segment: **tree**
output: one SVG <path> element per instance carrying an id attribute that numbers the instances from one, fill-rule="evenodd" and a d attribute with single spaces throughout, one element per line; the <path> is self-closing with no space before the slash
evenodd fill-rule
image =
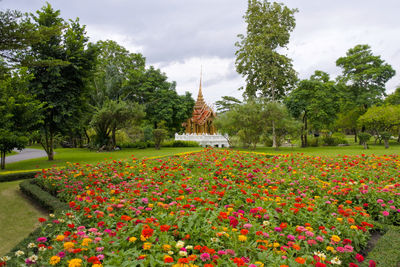
<path id="1" fill-rule="evenodd" d="M 37 31 L 53 32 L 48 41 L 33 44 L 27 56 L 35 59 L 34 63 L 29 69 L 34 76 L 30 85 L 30 90 L 44 105 L 44 121 L 42 129 L 42 145 L 46 152 L 49 160 L 54 160 L 54 136 L 63 130 L 66 124 L 72 125 L 82 114 L 87 107 L 88 96 L 89 92 L 86 85 L 94 66 L 96 54 L 96 50 L 92 45 L 88 44 L 88 39 L 86 36 L 85 27 L 80 25 L 78 19 L 66 23 L 60 16 L 60 10 L 54 11 L 48 2 L 42 9 L 37 11 L 37 16 L 32 15 L 34 22 L 34 26 Z"/>
<path id="2" fill-rule="evenodd" d="M 301 127 L 299 122 L 293 119 L 290 115 L 288 110 L 284 104 L 277 102 L 264 102 L 262 107 L 263 109 L 262 113 L 264 121 L 264 124 L 266 127 L 264 131 L 267 135 L 273 135 L 273 127 L 275 127 L 275 131 L 277 143 L 276 148 L 277 150 L 287 136 L 294 138 L 298 137 Z"/>
<path id="3" fill-rule="evenodd" d="M 397 87 L 395 91 L 391 94 L 390 94 L 386 97 L 384 102 L 387 104 L 394 105 L 400 105 L 400 86 L 398 87 Z"/>
<path id="4" fill-rule="evenodd" d="M 236 105 L 241 104 L 241 101 L 238 99 L 234 97 L 230 96 L 222 96 L 222 99 L 217 101 L 216 100 L 216 105 L 218 113 L 220 114 L 226 112 L 230 110 Z"/>
<path id="5" fill-rule="evenodd" d="M 238 134 L 238 129 L 235 124 L 235 121 L 233 120 L 232 111 L 231 113 L 232 109 L 236 106 L 232 106 L 232 108 L 218 115 L 213 122 L 215 126 L 218 130 L 218 133 L 222 134 L 227 140 L 228 143 L 230 147 L 234 147 L 233 138 L 235 136 Z"/>
<path id="6" fill-rule="evenodd" d="M 156 128 L 158 129 L 154 129 L 153 134 L 155 146 L 156 151 L 157 150 L 159 150 L 161 146 L 161 144 L 167 135 L 168 133 L 165 129 L 161 128 Z"/>
<path id="7" fill-rule="evenodd" d="M 292 61 L 286 56 L 279 53 L 282 49 L 286 48 L 289 42 L 290 34 L 293 30 L 295 26 L 295 21 L 294 14 L 298 9 L 290 9 L 282 4 L 275 2 L 271 3 L 267 1 L 249 0 L 247 12 L 244 17 L 247 24 L 247 35 L 238 35 L 240 41 L 235 44 L 239 48 L 236 52 L 236 71 L 246 79 L 246 86 L 244 94 L 250 97 L 258 95 L 265 97 L 272 101 L 276 101 L 282 99 L 285 95 L 293 86 L 296 82 L 297 76 L 292 66 Z M 276 147 L 276 136 L 273 132 L 273 146 Z M 272 128 L 274 133 L 274 123 L 273 123 Z"/>
<path id="8" fill-rule="evenodd" d="M 393 68 L 378 56 L 373 55 L 369 45 L 356 45 L 355 47 L 348 50 L 345 57 L 341 57 L 336 61 L 336 65 L 342 68 L 342 75 L 338 77 L 339 87 L 343 96 L 342 111 L 344 112 L 358 108 L 361 115 L 366 112 L 369 107 L 376 104 L 381 103 L 385 94 L 385 83 L 395 75 Z"/>
<path id="9" fill-rule="evenodd" d="M 369 131 L 374 134 L 375 138 L 375 143 L 378 138 L 383 138 L 382 134 L 393 131 L 394 128 L 400 126 L 400 105 L 387 105 L 385 106 L 374 106 L 369 108 L 366 113 L 359 117 L 358 121 L 359 125 L 363 125 Z"/>
<path id="10" fill-rule="evenodd" d="M 113 149 L 116 145 L 116 131 L 123 128 L 128 126 L 129 124 L 133 124 L 137 123 L 143 118 L 145 114 L 143 110 L 143 106 L 139 105 L 140 104 L 124 101 L 107 100 L 101 108 L 98 108 L 94 115 L 90 124 L 93 128 L 95 130 L 97 139 L 96 142 L 99 147 L 105 147 L 109 150 Z"/>
<path id="11" fill-rule="evenodd" d="M 330 80 L 329 74 L 321 71 L 317 71 L 308 79 L 300 81 L 296 89 L 293 90 L 285 100 L 286 105 L 293 116 L 297 118 L 301 118 L 303 124 L 302 128 L 301 139 L 302 147 L 307 147 L 307 136 L 309 129 L 311 129 L 317 132 L 324 128 L 329 128 L 333 123 L 339 110 L 339 98 L 335 82 Z"/>
<path id="12" fill-rule="evenodd" d="M 15 148 L 22 150 L 27 143 L 29 134 L 41 121 L 41 114 L 40 110 L 43 106 L 34 97 L 28 94 L 27 87 L 32 76 L 28 74 L 26 69 L 22 68 L 4 75 L 0 79 L 0 143 L 1 169 L 5 169 L 5 156 Z"/>

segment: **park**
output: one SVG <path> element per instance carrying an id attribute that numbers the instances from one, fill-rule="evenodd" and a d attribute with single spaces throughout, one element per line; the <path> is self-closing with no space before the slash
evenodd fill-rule
<path id="1" fill-rule="evenodd" d="M 214 56 L 204 67 L 194 60 L 196 72 L 193 79 L 185 77 L 193 70 L 179 57 L 188 51 L 181 49 L 174 54 L 170 44 L 153 46 L 171 52 L 172 61 L 154 61 L 156 51 L 149 40 L 142 38 L 142 47 L 126 46 L 126 39 L 92 38 L 89 19 L 66 12 L 54 1 L 46 2 L 30 11 L 0 7 L 0 207 L 0 266 L 57 266 L 80 267 L 156 266 L 191 267 L 241 266 L 252 267 L 341 266 L 358 267 L 399 267 L 400 258 L 400 84 L 393 85 L 393 79 L 397 79 L 394 62 L 373 45 L 346 40 L 346 47 L 333 61 L 331 57 L 319 60 L 335 66 L 336 73 L 310 60 L 307 71 L 295 59 L 297 54 L 290 52 L 296 27 L 306 24 L 310 33 L 315 24 L 306 23 L 301 13 L 308 5 L 299 3 L 299 8 L 267 0 L 248 0 L 239 17 L 228 17 L 243 24 L 229 42 L 233 52 L 229 64 L 240 83 L 218 82 L 206 68 L 223 68 Z M 206 51 L 219 45 L 211 42 L 198 47 Z M 228 89 L 215 90 L 213 83 L 230 85 Z M 231 72 L 220 78 L 236 80 Z M 191 86 L 183 91 L 180 83 Z M 173 13 L 177 21 L 183 18 Z"/>

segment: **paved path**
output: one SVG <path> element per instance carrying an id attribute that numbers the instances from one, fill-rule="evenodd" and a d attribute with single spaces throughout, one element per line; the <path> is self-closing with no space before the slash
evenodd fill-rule
<path id="1" fill-rule="evenodd" d="M 17 155 L 7 156 L 5 160 L 6 164 L 20 161 L 30 159 L 44 157 L 48 156 L 47 155 L 45 151 L 40 149 L 39 149 L 26 148 L 21 151 L 22 152 L 16 151 L 19 152 Z"/>

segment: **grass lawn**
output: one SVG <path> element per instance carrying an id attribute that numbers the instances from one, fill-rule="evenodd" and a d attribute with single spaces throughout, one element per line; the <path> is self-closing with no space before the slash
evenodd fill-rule
<path id="1" fill-rule="evenodd" d="M 270 147 L 258 147 L 254 150 L 238 148 L 238 150 L 250 151 L 267 153 L 276 154 L 290 154 L 303 153 L 304 155 L 323 156 L 351 155 L 357 155 L 364 154 L 369 155 L 373 154 L 378 155 L 383 155 L 400 154 L 400 144 L 392 140 L 388 149 L 385 149 L 383 144 L 379 145 L 379 144 L 376 145 L 372 143 L 369 144 L 369 149 L 363 149 L 363 146 L 359 145 L 352 144 L 349 146 L 340 147 L 334 146 L 306 147 L 308 148 L 294 147 L 280 147 L 278 151 Z"/>
<path id="2" fill-rule="evenodd" d="M 114 160 L 130 158 L 132 155 L 136 158 L 170 155 L 180 153 L 200 150 L 202 148 L 195 147 L 172 148 L 168 147 L 155 150 L 154 148 L 142 149 L 124 149 L 119 151 L 105 152 L 98 152 L 85 149 L 59 148 L 55 150 L 56 153 L 54 161 L 48 161 L 47 157 L 27 160 L 8 164 L 6 164 L 6 169 L 0 173 L 9 171 L 38 169 L 49 168 L 55 166 L 65 166 L 67 162 L 91 163 L 95 163 L 101 161 L 114 159 Z"/>
<path id="3" fill-rule="evenodd" d="M 35 229 L 39 225 L 38 218 L 46 216 L 46 213 L 34 206 L 19 190 L 19 186 L 20 181 L 15 181 L 9 182 L 0 183 L 0 230 L 0 256 L 4 255 L 22 239 Z"/>

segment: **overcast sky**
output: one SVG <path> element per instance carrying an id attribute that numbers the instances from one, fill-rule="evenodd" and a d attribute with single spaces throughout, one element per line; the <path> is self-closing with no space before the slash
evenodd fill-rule
<path id="1" fill-rule="evenodd" d="M 196 99 L 197 95 L 201 64 L 203 68 L 203 93 L 207 103 L 213 103 L 225 95 L 240 97 L 242 92 L 237 89 L 245 84 L 243 79 L 236 72 L 234 67 L 237 34 L 245 33 L 246 26 L 243 19 L 247 6 L 247 0 L 48 0 L 53 8 L 61 10 L 61 17 L 68 19 L 80 18 L 81 23 L 87 26 L 87 33 L 92 42 L 109 39 L 114 40 L 132 52 L 140 52 L 146 57 L 147 63 L 155 66 L 165 72 L 171 81 L 177 81 L 177 93 L 191 92 Z M 291 40 L 286 54 L 293 59 L 294 68 L 302 79 L 307 78 L 317 69 L 327 71 L 334 79 L 341 71 L 335 64 L 336 59 L 345 55 L 346 51 L 358 44 L 369 44 L 374 54 L 379 55 L 399 73 L 387 83 L 387 93 L 393 92 L 396 87 L 400 85 L 400 22 L 399 17 L 400 1 L 396 0 L 285 0 L 281 2 L 291 8 L 298 8 L 299 12 L 295 15 L 297 25 L 291 36 Z M 46 3 L 42 0 L 0 0 L 0 10 L 15 9 L 25 12 L 34 12 Z"/>

